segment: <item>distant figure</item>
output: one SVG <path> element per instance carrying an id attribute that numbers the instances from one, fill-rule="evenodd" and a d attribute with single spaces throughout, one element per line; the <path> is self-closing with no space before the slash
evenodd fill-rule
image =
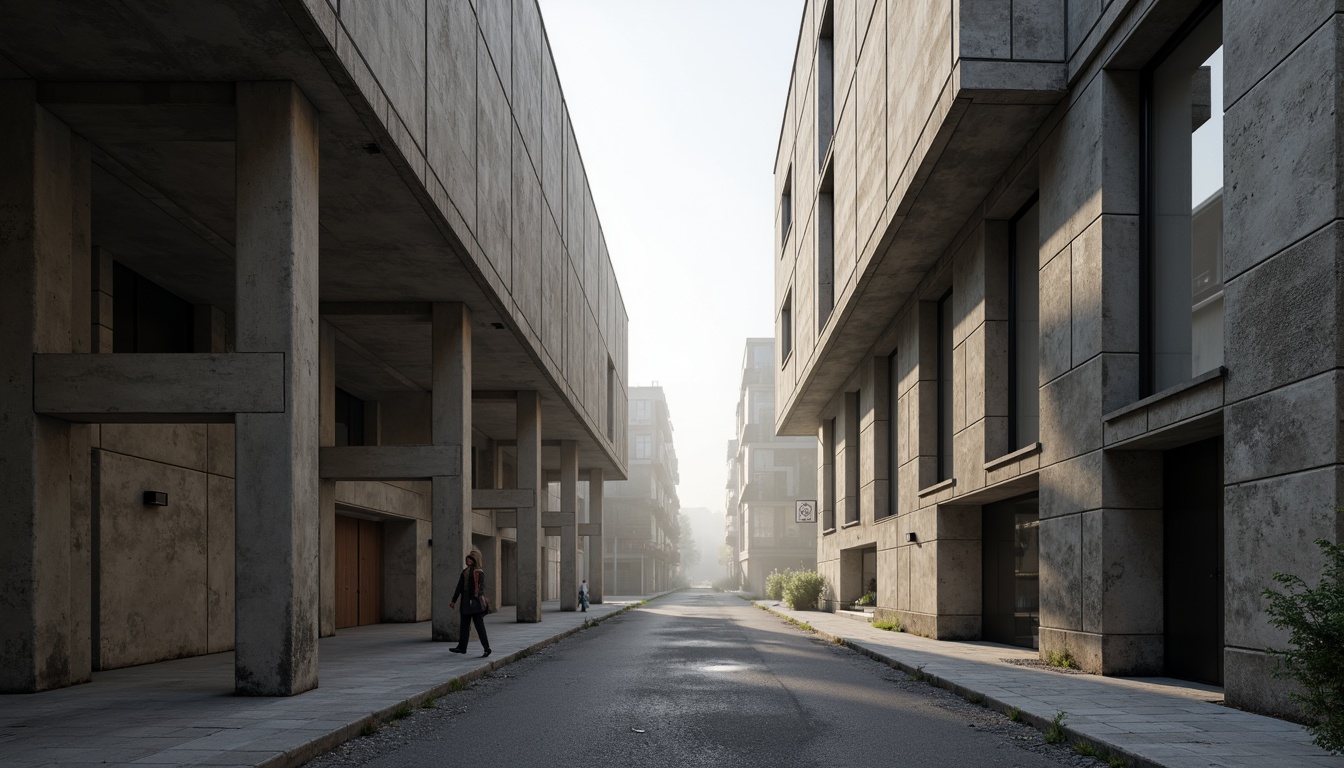
<path id="1" fill-rule="evenodd" d="M 466 565 L 461 574 L 449 607 L 454 609 L 459 596 L 464 598 L 460 613 L 460 638 L 458 646 L 449 649 L 451 652 L 465 654 L 469 640 L 471 623 L 474 624 L 484 650 L 482 658 L 492 655 L 483 619 L 489 611 L 489 603 L 484 594 L 484 576 L 480 566 L 481 556 L 478 550 L 473 549 L 465 558 Z"/>
<path id="2" fill-rule="evenodd" d="M 589 587 L 585 578 L 581 584 L 579 590 L 578 597 L 582 612 L 586 612 L 588 610 L 589 602 Z"/>

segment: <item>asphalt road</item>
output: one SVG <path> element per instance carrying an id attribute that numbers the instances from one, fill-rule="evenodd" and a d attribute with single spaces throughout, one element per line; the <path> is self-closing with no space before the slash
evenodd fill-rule
<path id="1" fill-rule="evenodd" d="M 862 766 L 1076 766 L 1096 764 L 1064 747 L 1046 746 L 1035 731 L 845 649 L 826 643 L 731 595 L 695 590 L 668 595 L 563 641 L 534 656 L 498 671 L 493 677 L 311 763 L 314 768 L 358 766 L 470 766 L 476 768 L 536 766 L 729 766 L 747 768 Z"/>

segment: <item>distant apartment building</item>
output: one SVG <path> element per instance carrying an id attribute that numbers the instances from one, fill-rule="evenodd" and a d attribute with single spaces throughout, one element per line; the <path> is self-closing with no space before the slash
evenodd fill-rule
<path id="1" fill-rule="evenodd" d="M 1224 686 L 1228 704 L 1271 712 L 1292 711 L 1266 649 L 1286 647 L 1287 635 L 1269 624 L 1261 592 L 1276 571 L 1316 579 L 1323 561 L 1312 540 L 1344 537 L 1342 321 L 1344 254 L 1338 223 L 1344 73 L 1335 54 L 1344 18 L 1319 5 L 1165 0 L 1012 3 L 809 0 L 805 6 L 775 167 L 778 431 L 818 438 L 821 512 L 817 548 L 831 609 L 852 602 L 876 579 L 877 612 L 931 638 L 988 640 L 1072 654 L 1086 671 L 1111 675 L 1164 675 Z"/>
<path id="2" fill-rule="evenodd" d="M 775 432 L 775 346 L 772 338 L 753 338 L 746 341 L 736 415 L 737 438 L 729 442 L 729 461 L 726 501 L 726 540 L 732 551 L 732 573 L 741 589 L 756 594 L 763 594 L 767 575 L 774 570 L 815 568 L 817 559 L 815 515 L 812 522 L 797 522 L 797 501 L 816 501 L 817 454 L 815 437 L 776 437 Z"/>
<path id="3" fill-rule="evenodd" d="M 673 442 L 673 427 L 663 387 L 655 386 L 629 388 L 628 461 L 628 480 L 607 483 L 605 487 L 605 539 L 604 576 L 607 594 L 652 594 L 672 588 L 677 580 L 680 560 L 678 546 L 680 505 L 676 487 L 679 480 L 677 457 Z"/>

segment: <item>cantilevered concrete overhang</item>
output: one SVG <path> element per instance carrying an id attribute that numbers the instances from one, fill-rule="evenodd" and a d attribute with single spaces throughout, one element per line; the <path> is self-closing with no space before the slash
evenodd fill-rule
<path id="1" fill-rule="evenodd" d="M 40 103 L 92 144 L 92 241 L 128 266 L 190 302 L 231 310 L 234 305 L 234 82 L 284 79 L 295 82 L 320 113 L 320 274 L 323 315 L 336 329 L 338 385 L 361 397 L 426 396 L 431 387 L 431 303 L 460 301 L 472 310 L 473 389 L 497 392 L 540 391 L 544 438 L 579 441 L 581 466 L 603 469 L 609 479 L 625 477 L 624 451 L 605 430 L 606 414 L 586 405 L 567 363 L 548 352 L 540 310 L 525 304 L 544 301 L 541 288 L 523 298 L 490 263 L 444 188 L 425 167 L 422 150 L 368 71 L 346 66 L 352 54 L 337 47 L 350 41 L 326 0 L 185 0 L 168 3 L 91 3 L 80 0 L 16 0 L 0 15 L 0 78 L 37 80 Z M 502 440 L 513 439 L 513 405 L 489 399 L 473 408 L 476 433 Z M 624 328 L 607 340 L 618 374 L 624 376 Z M 613 278 L 601 293 L 608 312 L 625 313 Z M 585 304 L 574 307 L 573 286 L 557 288 L 562 312 L 588 312 Z"/>
<path id="2" fill-rule="evenodd" d="M 913 152 L 897 176 L 874 233 L 867 243 L 860 242 L 858 277 L 851 294 L 837 297 L 837 306 L 776 421 L 777 434 L 814 436 L 823 412 L 922 281 L 1018 157 L 1028 150 L 1028 143 L 1066 94 L 1067 64 L 1060 62 L 981 61 L 961 58 L 952 69 Z"/>

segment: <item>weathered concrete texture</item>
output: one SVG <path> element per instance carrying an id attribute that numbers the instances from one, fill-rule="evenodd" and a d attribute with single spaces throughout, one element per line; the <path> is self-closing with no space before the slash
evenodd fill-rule
<path id="1" fill-rule="evenodd" d="M 588 578 L 591 603 L 602 603 L 605 599 L 605 570 L 601 564 L 605 562 L 606 523 L 605 504 L 605 489 L 603 481 L 603 471 L 599 469 L 591 469 L 588 473 L 588 499 L 589 521 L 602 526 L 603 536 L 589 537 L 587 548 L 590 563 Z"/>
<path id="2" fill-rule="evenodd" d="M 461 454 L 471 445 L 472 433 L 471 387 L 473 369 L 471 311 L 461 304 L 436 304 L 434 308 L 433 354 L 432 432 L 435 448 L 456 450 L 459 457 L 458 467 L 444 467 L 444 474 L 432 477 L 433 537 L 437 543 L 432 549 L 432 619 L 434 639 L 459 641 L 459 611 L 449 607 L 471 543 L 471 479 L 461 468 Z"/>
<path id="3" fill-rule="evenodd" d="M 293 84 L 287 82 L 241 83 L 237 90 L 237 344 L 239 352 L 281 352 L 287 355 L 284 414 L 240 414 L 237 419 L 236 550 L 236 686 L 239 693 L 253 695 L 291 695 L 316 687 L 319 610 L 318 365 L 318 129 L 315 111 Z"/>
<path id="4" fill-rule="evenodd" d="M 1228 406 L 1225 411 L 1226 445 L 1225 482 L 1231 484 L 1339 463 L 1344 444 L 1341 440 L 1340 400 L 1344 385 L 1344 375 L 1336 369 Z"/>
<path id="5" fill-rule="evenodd" d="M 567 514 L 566 523 L 561 525 L 560 548 L 559 600 L 562 611 L 572 611 L 578 608 L 577 594 L 578 586 L 578 537 L 577 533 L 578 487 L 578 444 L 573 441 L 562 441 L 560 468 L 560 512 Z"/>
<path id="6" fill-rule="evenodd" d="M 11 81 L 0 85 L 0 168 L 6 183 L 0 187 L 0 255 L 4 278 L 0 282 L 0 371 L 0 405 L 7 417 L 0 423 L 1 487 L 7 500 L 0 517 L 6 531 L 0 551 L 0 691 L 39 691 L 88 679 L 89 669 L 71 667 L 73 647 L 88 640 L 71 635 L 77 624 L 71 615 L 81 591 L 72 589 L 72 578 L 88 578 L 71 570 L 70 430 L 67 424 L 32 413 L 32 355 L 36 352 L 69 352 L 71 347 L 72 191 L 72 138 L 69 130 L 36 104 L 33 82 Z"/>
<path id="7" fill-rule="evenodd" d="M 542 573 L 540 569 L 542 552 L 541 527 L 541 514 L 547 501 L 541 474 L 541 423 L 540 400 L 538 393 L 528 390 L 517 394 L 517 481 L 520 489 L 534 491 L 534 507 L 520 507 L 517 511 L 517 532 L 516 617 L 519 622 L 540 622 Z"/>

